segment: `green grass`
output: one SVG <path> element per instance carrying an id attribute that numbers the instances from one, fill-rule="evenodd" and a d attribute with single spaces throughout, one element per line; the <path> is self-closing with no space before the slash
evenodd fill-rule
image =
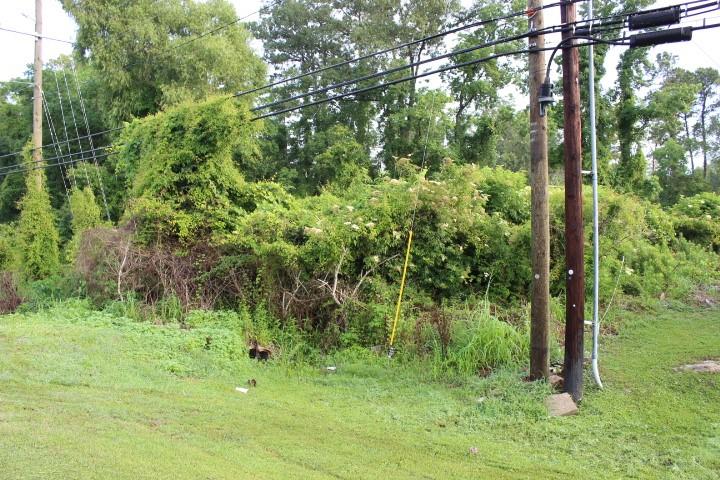
<path id="1" fill-rule="evenodd" d="M 189 330 L 138 323 L 69 303 L 38 313 L 0 317 L 0 477 L 10 479 L 226 479 L 425 478 L 429 479 L 514 478 L 719 478 L 720 470 L 720 377 L 672 371 L 683 362 L 720 356 L 720 311 L 675 312 L 629 321 L 620 336 L 605 340 L 602 354 L 606 391 L 588 387 L 579 417 L 547 419 L 542 404 L 546 387 L 519 382 L 519 372 L 503 371 L 484 379 L 472 379 L 457 385 L 427 381 L 419 368 L 377 359 L 354 360 L 350 354 L 337 358 L 338 373 L 325 374 L 313 368 L 258 364 L 232 354 L 237 336 L 219 327 Z M 257 379 L 258 387 L 245 396 L 233 390 L 250 378 Z"/>

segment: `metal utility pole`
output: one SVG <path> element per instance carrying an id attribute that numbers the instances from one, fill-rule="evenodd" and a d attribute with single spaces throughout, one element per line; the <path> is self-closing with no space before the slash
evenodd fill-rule
<path id="1" fill-rule="evenodd" d="M 563 53 L 564 150 L 565 194 L 566 290 L 566 331 L 565 336 L 564 387 L 576 402 L 581 400 L 583 392 L 584 328 L 584 290 L 585 284 L 584 261 L 584 240 L 583 227 L 581 119 L 579 81 L 579 55 L 574 40 L 569 39 L 574 35 L 571 25 L 563 29 L 562 38 L 564 42 Z M 566 25 L 576 22 L 576 3 L 565 2 L 561 7 L 561 22 Z"/>
<path id="2" fill-rule="evenodd" d="M 547 119 L 542 113 L 539 98 L 540 88 L 545 79 L 545 55 L 543 49 L 545 45 L 544 34 L 529 37 L 529 80 L 530 102 L 530 168 L 532 227 L 532 249 L 531 256 L 533 277 L 531 297 L 530 356 L 530 378 L 534 380 L 549 377 L 549 258 L 550 254 L 549 225 Z M 529 24 L 530 31 L 540 30 L 544 27 L 543 0 L 528 0 Z"/>
<path id="3" fill-rule="evenodd" d="M 42 0 L 35 0 L 35 29 L 36 35 L 34 57 L 34 88 L 33 111 L 33 153 L 32 157 L 35 167 L 39 166 L 42 161 L 42 117 L 43 113 L 42 108 L 42 70 L 43 66 L 42 61 Z M 36 180 L 40 185 L 42 176 L 37 174 Z"/>
<path id="4" fill-rule="evenodd" d="M 592 353 L 591 357 L 593 377 L 598 387 L 602 389 L 602 382 L 600 376 L 598 359 L 599 353 L 599 288 L 600 256 L 598 184 L 598 171 L 597 156 L 595 75 L 594 48 L 592 43 L 588 48 L 589 62 L 588 66 L 589 80 L 589 109 L 592 174 L 593 198 L 593 322 Z M 588 18 L 592 27 L 593 10 L 593 0 L 588 1 Z"/>

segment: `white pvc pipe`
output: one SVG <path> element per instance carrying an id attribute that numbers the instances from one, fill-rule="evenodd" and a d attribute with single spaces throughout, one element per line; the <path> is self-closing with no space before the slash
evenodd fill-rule
<path id="1" fill-rule="evenodd" d="M 589 47 L 589 100 L 590 134 L 592 169 L 593 211 L 593 275 L 594 279 L 593 286 L 593 340 L 591 361 L 594 380 L 600 389 L 604 388 L 600 377 L 598 360 L 599 340 L 599 234 L 598 170 L 597 161 L 596 128 L 595 83 L 594 48 L 592 43 Z M 593 0 L 588 0 L 588 18 L 593 19 Z"/>

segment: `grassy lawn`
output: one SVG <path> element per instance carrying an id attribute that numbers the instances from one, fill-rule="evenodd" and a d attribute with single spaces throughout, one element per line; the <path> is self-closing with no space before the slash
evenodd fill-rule
<path id="1" fill-rule="evenodd" d="M 245 359 L 230 361 L 195 332 L 138 323 L 66 304 L 40 313 L 0 317 L 0 477 L 10 479 L 245 479 L 405 478 L 412 479 L 531 478 L 720 478 L 720 376 L 672 371 L 677 364 L 720 356 L 720 311 L 669 312 L 630 321 L 620 336 L 607 339 L 603 346 L 604 392 L 588 386 L 579 417 L 547 419 L 542 403 L 547 388 L 518 381 L 519 373 L 508 371 L 457 385 L 426 381 L 417 368 L 394 363 L 341 360 L 336 374 L 279 365 L 261 365 Z M 252 377 L 259 384 L 246 395 L 234 391 Z"/>

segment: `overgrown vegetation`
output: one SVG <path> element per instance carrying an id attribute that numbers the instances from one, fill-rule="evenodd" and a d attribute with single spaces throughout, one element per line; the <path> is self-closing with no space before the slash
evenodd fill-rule
<path id="1" fill-rule="evenodd" d="M 264 58 L 276 75 L 289 76 L 439 31 L 473 15 L 499 16 L 524 8 L 524 3 L 479 0 L 467 10 L 457 1 L 385 3 L 312 1 L 270 2 L 253 25 L 233 24 L 195 42 L 195 35 L 232 19 L 232 7 L 226 2 L 165 2 L 63 1 L 79 27 L 75 58 L 59 57 L 46 66 L 44 82 L 73 85 L 65 97 L 47 87 L 47 117 L 62 115 L 64 103 L 79 104 L 89 130 L 105 133 L 77 143 L 83 148 L 110 146 L 102 160 L 4 175 L 0 188 L 0 309 L 41 308 L 63 297 L 88 298 L 97 309 L 118 309 L 124 316 L 198 329 L 204 315 L 244 332 L 244 339 L 274 347 L 278 358 L 310 358 L 322 353 L 385 346 L 397 298 L 405 247 L 412 230 L 414 240 L 399 330 L 400 356 L 429 365 L 435 376 L 464 377 L 523 362 L 527 352 L 527 306 L 531 281 L 529 188 L 526 173 L 530 130 L 527 113 L 499 95 L 506 85 L 524 86 L 524 66 L 514 58 L 501 58 L 445 73 L 446 88 L 431 89 L 414 80 L 338 103 L 307 106 L 287 116 L 254 121 L 254 107 L 295 94 L 310 102 L 312 89 L 442 52 L 451 47 L 438 39 L 303 78 L 255 96 L 229 96 L 263 83 L 264 64 L 250 47 L 250 30 L 263 44 Z M 715 303 L 720 276 L 720 197 L 718 193 L 718 74 L 714 69 L 682 70 L 668 54 L 650 62 L 647 50 L 633 49 L 620 56 L 616 89 L 599 92 L 601 179 L 601 303 L 640 307 L 654 301 Z M 0 84 L 0 169 L 13 164 L 12 152 L 27 142 L 32 94 L 13 83 Z M 552 311 L 561 312 L 565 284 L 562 187 L 551 186 Z M 462 47 L 525 31 L 526 21 L 520 19 L 480 26 L 456 39 Z M 561 174 L 560 109 L 552 109 L 549 120 L 552 178 Z M 648 5 L 648 0 L 621 2 L 608 0 L 597 5 L 602 16 Z M 520 40 L 454 56 L 452 62 L 461 63 L 520 45 Z M 585 192 L 585 221 L 591 223 L 590 196 Z M 561 338 L 560 312 L 554 322 L 555 342 Z M 45 143 L 52 144 L 51 128 L 45 128 Z M 598 56 L 604 58 L 608 47 L 599 45 Z M 300 103 L 276 104 L 280 109 Z"/>

